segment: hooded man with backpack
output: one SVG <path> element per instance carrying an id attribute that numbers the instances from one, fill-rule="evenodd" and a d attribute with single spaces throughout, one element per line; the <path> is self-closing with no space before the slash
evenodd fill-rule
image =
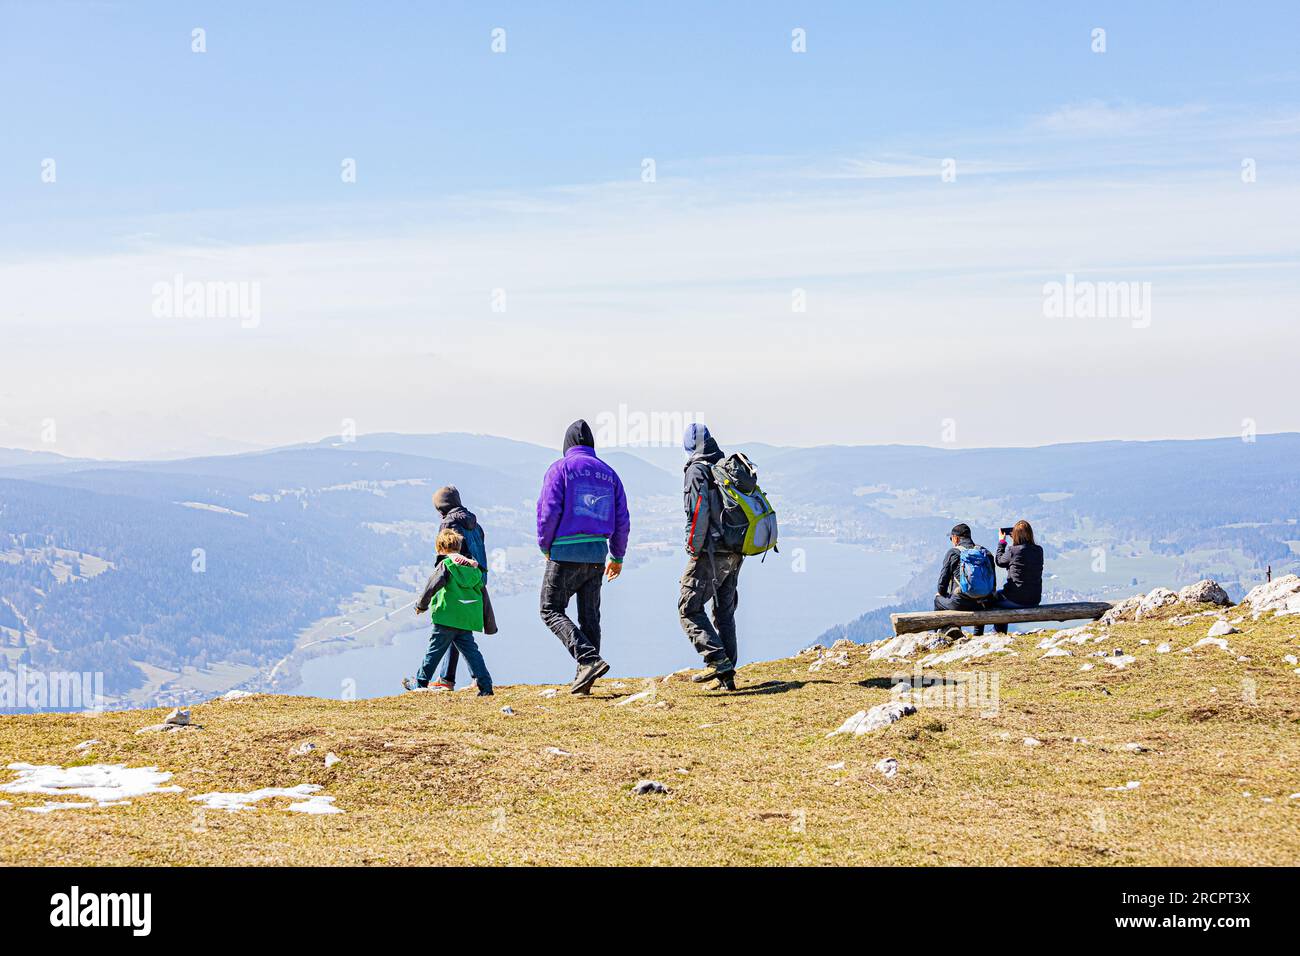
<path id="1" fill-rule="evenodd" d="M 996 575 L 993 556 L 987 549 L 974 543 L 970 527 L 963 522 L 951 528 L 950 539 L 952 546 L 943 559 L 934 602 L 934 610 L 976 611 L 985 609 L 996 601 Z M 974 635 L 983 635 L 984 625 L 974 625 Z"/>
<path id="2" fill-rule="evenodd" d="M 733 690 L 738 653 L 735 614 L 738 602 L 738 577 L 746 553 L 757 553 L 775 546 L 775 516 L 758 486 L 752 465 L 744 455 L 725 457 L 705 425 L 693 422 L 685 430 L 683 446 L 688 458 L 684 467 L 687 566 L 682 576 L 679 609 L 680 624 L 709 669 L 691 679 L 700 683 L 717 680 L 719 688 Z M 706 611 L 707 603 L 712 602 L 712 621 Z M 719 475 L 727 486 L 726 493 L 719 483 Z"/>
<path id="3" fill-rule="evenodd" d="M 549 629 L 560 639 L 578 664 L 570 693 L 587 695 L 594 681 L 609 671 L 609 665 L 601 657 L 600 605 L 602 578 L 613 581 L 621 571 L 629 536 L 629 515 L 623 485 L 615 470 L 595 455 L 593 433 L 586 422 L 578 419 L 565 432 L 562 457 L 548 468 L 537 504 L 537 542 L 547 559 L 541 593 L 541 617 Z M 568 603 L 576 594 L 578 601 L 577 625 L 566 614 Z"/>

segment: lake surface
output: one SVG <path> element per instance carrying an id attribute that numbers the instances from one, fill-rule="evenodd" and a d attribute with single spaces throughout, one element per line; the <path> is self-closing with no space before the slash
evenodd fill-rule
<path id="1" fill-rule="evenodd" d="M 826 538 L 783 539 L 781 553 L 747 559 L 741 571 L 737 617 L 741 663 L 786 657 L 812 642 L 827 629 L 887 603 L 891 594 L 907 582 L 911 568 L 901 553 L 872 551 Z M 661 674 L 702 663 L 681 628 L 677 613 L 679 581 L 687 557 L 681 553 L 656 557 L 604 585 L 602 601 L 602 655 L 611 665 L 610 676 L 641 676 Z M 568 682 L 576 666 L 561 643 L 542 623 L 539 616 L 540 568 L 537 590 L 492 599 L 500 633 L 477 639 L 496 684 Z M 307 661 L 301 667 L 302 683 L 290 693 L 335 698 L 354 683 L 356 697 L 388 696 L 400 691 L 400 679 L 415 672 L 427 646 L 430 626 L 427 615 L 418 620 L 412 615 L 412 629 L 399 634 L 393 644 L 381 647 L 362 647 Z M 471 678 L 462 660 L 457 684 L 463 685 Z M 576 599 L 568 612 L 576 621 Z"/>

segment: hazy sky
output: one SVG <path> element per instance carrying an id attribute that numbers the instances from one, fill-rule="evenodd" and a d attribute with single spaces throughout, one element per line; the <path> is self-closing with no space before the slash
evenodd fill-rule
<path id="1" fill-rule="evenodd" d="M 1294 4 L 993 4 L 707 4 L 572 4 L 78 3 L 0 4 L 0 445 L 109 456 L 199 453 L 322 438 L 353 422 L 359 431 L 480 431 L 554 444 L 568 421 L 618 409 L 698 416 L 732 440 L 979 445 L 1238 434 L 1247 418 L 1262 431 L 1300 430 L 1294 383 L 1300 319 L 1300 17 Z M 1120 283 L 1134 296 L 1117 316 L 1097 304 L 1052 314 L 1045 285 Z M 196 315 L 167 297 L 178 280 L 205 293 Z M 206 298 L 226 282 L 249 299 L 246 313 Z M 505 52 L 493 52 L 493 29 L 504 29 Z"/>

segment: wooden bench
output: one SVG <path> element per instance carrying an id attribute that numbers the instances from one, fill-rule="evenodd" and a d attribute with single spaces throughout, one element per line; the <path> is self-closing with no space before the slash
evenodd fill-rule
<path id="1" fill-rule="evenodd" d="M 1100 618 L 1112 605 L 1108 602 L 1077 602 L 1072 603 L 1046 604 L 1031 608 L 982 610 L 978 611 L 927 611 L 890 614 L 895 635 L 965 626 L 1040 622 L 1059 622 Z"/>

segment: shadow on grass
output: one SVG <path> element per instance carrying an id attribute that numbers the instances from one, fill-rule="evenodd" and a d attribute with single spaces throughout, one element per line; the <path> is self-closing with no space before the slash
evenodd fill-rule
<path id="1" fill-rule="evenodd" d="M 950 685 L 955 686 L 965 682 L 956 679 L 933 675 L 919 676 L 910 674 L 905 676 L 893 677 L 876 677 L 857 682 L 857 686 L 879 689 L 891 689 L 898 683 L 906 683 L 913 687 L 927 687 L 943 685 Z"/>
<path id="2" fill-rule="evenodd" d="M 797 681 L 785 681 L 773 680 L 750 686 L 739 686 L 735 691 L 717 692 L 717 696 L 724 696 L 728 697 L 783 693 L 794 690 L 798 690 L 809 684 L 830 684 L 835 682 L 821 679 L 819 680 Z"/>

